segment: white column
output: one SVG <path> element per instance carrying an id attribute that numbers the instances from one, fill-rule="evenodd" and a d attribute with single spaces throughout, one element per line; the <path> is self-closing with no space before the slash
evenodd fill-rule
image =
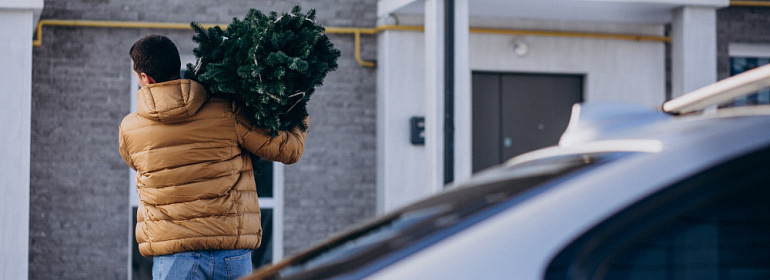
<path id="1" fill-rule="evenodd" d="M 377 196 L 377 213 L 385 213 L 433 193 L 433 188 L 427 184 L 428 165 L 426 149 L 424 145 L 410 143 L 410 117 L 425 116 L 425 85 L 424 36 L 424 32 L 386 30 L 378 34 L 377 69 Z"/>
<path id="2" fill-rule="evenodd" d="M 675 10 L 672 25 L 671 42 L 672 70 L 672 97 L 675 98 L 717 81 L 716 7 L 686 6 Z"/>
<path id="3" fill-rule="evenodd" d="M 428 186 L 437 192 L 443 189 L 444 181 L 444 100 L 444 0 L 425 0 L 425 20 L 424 24 L 425 30 L 425 89 L 426 111 L 425 146 L 427 155 L 428 173 Z"/>
<path id="4" fill-rule="evenodd" d="M 32 36 L 37 18 L 35 17 L 43 7 L 43 1 L 17 1 L 0 0 L 0 50 L 2 65 L 0 69 L 0 101 L 0 157 L 0 225 L 0 248 L 4 249 L 0 257 L 0 279 L 28 279 L 30 176 L 31 106 L 32 62 Z"/>
<path id="5" fill-rule="evenodd" d="M 470 178 L 472 171 L 472 103 L 471 80 L 471 71 L 469 63 L 469 0 L 455 0 L 455 20 L 454 24 L 455 28 L 454 36 L 455 41 L 454 52 L 455 67 L 454 80 L 455 91 L 454 104 L 455 136 L 454 157 L 454 182 L 458 183 Z"/>

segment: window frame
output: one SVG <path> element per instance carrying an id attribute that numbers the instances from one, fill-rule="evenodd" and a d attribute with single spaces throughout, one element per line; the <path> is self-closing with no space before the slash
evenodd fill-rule
<path id="1" fill-rule="evenodd" d="M 770 44 L 764 44 L 742 43 L 730 42 L 728 46 L 729 75 L 733 76 L 749 70 L 750 69 L 745 69 L 739 72 L 734 72 L 734 59 L 749 59 L 764 60 L 764 63 L 758 63 L 755 67 L 759 67 L 770 64 Z M 727 104 L 726 106 L 745 106 L 759 104 L 770 104 L 770 89 L 764 89 L 751 96 L 747 96 L 735 99 L 731 104 Z M 753 99 L 755 103 L 750 103 L 748 99 Z"/>

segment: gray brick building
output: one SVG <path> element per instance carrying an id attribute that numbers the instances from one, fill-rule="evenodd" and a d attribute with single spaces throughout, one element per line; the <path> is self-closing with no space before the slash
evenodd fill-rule
<path id="1" fill-rule="evenodd" d="M 129 169 L 118 154 L 117 127 L 124 116 L 130 112 L 131 61 L 127 53 L 133 42 L 146 35 L 155 33 L 170 37 L 178 46 L 182 55 L 192 55 L 192 30 L 54 26 L 47 26 L 43 28 L 42 45 L 33 49 L 33 64 L 29 275 L 31 279 L 122 279 L 127 278 L 130 224 L 129 193 Z M 285 168 L 284 197 L 284 251 L 288 255 L 356 222 L 375 215 L 375 69 L 361 66 L 355 60 L 353 35 L 329 34 L 331 40 L 342 53 L 337 71 L 330 73 L 309 104 L 311 127 L 304 156 L 299 163 Z M 375 25 L 375 0 L 281 1 L 129 1 L 51 0 L 46 2 L 40 19 L 58 19 L 114 21 L 229 23 L 233 17 L 242 18 L 250 7 L 266 11 L 289 11 L 294 4 L 300 4 L 304 9 L 317 8 L 317 20 L 324 26 L 347 27 L 371 27 Z M 363 57 L 372 59 L 376 55 L 372 35 L 363 39 Z"/>
<path id="2" fill-rule="evenodd" d="M 730 76 L 730 55 L 729 50 L 731 44 L 752 44 L 766 49 L 770 48 L 770 1 L 757 1 L 768 6 L 733 6 L 718 10 L 717 14 L 718 18 L 717 26 L 718 46 L 718 76 L 720 80 Z"/>
<path id="3" fill-rule="evenodd" d="M 130 172 L 118 153 L 118 126 L 123 117 L 131 111 L 131 62 L 127 54 L 130 47 L 137 39 L 152 33 L 168 36 L 177 44 L 182 55 L 192 55 L 192 30 L 176 29 L 65 26 L 47 26 L 42 29 L 42 46 L 33 47 L 29 224 L 29 279 L 126 279 L 129 274 L 131 229 Z M 337 72 L 331 72 L 310 103 L 311 127 L 304 156 L 300 162 L 283 168 L 283 253 L 289 255 L 355 223 L 375 215 L 377 204 L 377 126 L 377 69 L 359 65 L 354 58 L 354 37 L 349 34 L 328 34 L 342 54 Z M 287 11 L 296 3 L 305 9 L 316 8 L 320 24 L 331 27 L 375 27 L 377 23 L 377 0 L 261 1 L 197 1 L 46 0 L 40 19 L 183 23 L 193 22 L 228 24 L 233 17 L 243 17 L 250 7 L 266 11 Z M 731 57 L 755 54 L 770 45 L 770 7 L 754 6 L 731 6 L 717 11 L 718 77 L 722 79 L 730 75 Z M 366 60 L 374 60 L 378 54 L 377 36 L 365 35 L 362 39 L 361 56 Z"/>

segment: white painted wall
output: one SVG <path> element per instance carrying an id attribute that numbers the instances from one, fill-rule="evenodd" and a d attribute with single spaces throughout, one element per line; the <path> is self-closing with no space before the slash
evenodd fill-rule
<path id="1" fill-rule="evenodd" d="M 518 56 L 512 52 L 512 36 L 477 34 L 471 34 L 471 69 L 475 71 L 486 71 L 579 74 L 585 75 L 585 86 L 584 97 L 586 101 L 620 101 L 654 107 L 665 101 L 665 56 L 663 43 L 596 39 L 582 39 L 558 37 L 536 37 L 532 36 L 520 37 L 528 46 L 529 52 L 523 56 Z"/>
<path id="2" fill-rule="evenodd" d="M 0 256 L 0 279 L 28 279 L 29 214 L 30 188 L 31 103 L 32 60 L 32 35 L 38 15 L 43 6 L 43 1 L 23 1 L 13 2 L 4 0 L 0 2 L 0 52 L 2 56 L 0 60 L 0 83 L 2 87 L 0 91 L 0 144 L 0 205 L 0 224 L 4 225 L 0 231 L 0 247 L 4 250 Z"/>
<path id="3" fill-rule="evenodd" d="M 378 195 L 377 212 L 382 213 L 424 196 L 433 193 L 428 183 L 427 168 L 427 153 L 425 147 L 410 144 L 410 136 L 409 119 L 414 116 L 425 116 L 425 93 L 424 39 L 422 32 L 388 31 L 378 34 L 377 85 L 377 179 Z"/>
<path id="4" fill-rule="evenodd" d="M 427 167 L 428 183 L 432 193 L 440 191 L 444 185 L 444 165 L 445 159 L 444 155 L 445 123 L 445 109 L 444 62 L 445 58 L 444 17 L 444 0 L 425 0 L 424 40 L 425 54 L 423 61 L 425 68 L 423 74 L 425 78 L 425 86 L 424 90 L 425 102 L 425 148 L 427 155 Z"/>
<path id="5" fill-rule="evenodd" d="M 519 72 L 582 74 L 586 76 L 584 93 L 586 101 L 621 101 L 653 107 L 660 105 L 665 99 L 665 43 L 656 42 L 533 36 L 519 37 L 529 45 L 529 52 L 524 56 L 516 56 L 510 47 L 514 36 L 470 33 L 469 38 L 469 63 L 471 71 Z M 429 181 L 429 164 L 426 147 L 410 145 L 408 121 L 411 116 L 424 116 L 426 112 L 426 74 L 424 54 L 424 34 L 420 32 L 394 31 L 383 31 L 378 38 L 378 158 L 378 213 L 394 209 L 432 193 L 432 186 Z M 621 26 L 616 28 L 625 33 L 655 35 L 663 36 L 663 26 Z M 470 122 L 471 114 L 468 110 L 456 112 L 455 118 L 457 122 Z M 465 94 L 465 100 L 469 100 L 470 87 L 462 87 L 457 95 Z M 614 31 L 605 24 L 595 28 L 605 32 Z M 456 157 L 455 161 L 470 160 Z M 580 27 L 574 24 L 568 25 L 573 28 Z"/>
<path id="6" fill-rule="evenodd" d="M 672 40 L 671 48 L 672 56 L 672 97 L 678 97 L 717 81 L 717 50 L 716 9 L 712 7 L 698 7 L 689 6 L 676 9 L 673 13 L 672 30 L 671 34 Z"/>
<path id="7" fill-rule="evenodd" d="M 455 89 L 454 102 L 454 109 L 455 115 L 468 116 L 472 114 L 472 96 L 467 93 L 471 92 L 471 74 L 469 61 L 470 57 L 469 29 L 470 25 L 469 8 L 470 0 L 455 0 L 455 34 L 454 63 L 455 67 L 454 76 L 454 85 Z M 454 136 L 454 167 L 454 182 L 462 182 L 468 180 L 472 174 L 472 123 L 470 118 L 464 118 L 460 119 L 455 119 L 454 126 L 455 131 Z"/>

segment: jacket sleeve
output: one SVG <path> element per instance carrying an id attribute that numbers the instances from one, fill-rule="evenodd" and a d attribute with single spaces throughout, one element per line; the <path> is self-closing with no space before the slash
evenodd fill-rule
<path id="1" fill-rule="evenodd" d="M 136 168 L 127 150 L 125 139 L 125 135 L 124 134 L 122 124 L 119 128 L 119 152 L 121 156 L 127 164 L 128 166 L 134 170 L 136 170 Z"/>
<path id="2" fill-rule="evenodd" d="M 267 129 L 254 126 L 240 113 L 235 111 L 236 126 L 236 130 L 241 146 L 250 152 L 265 159 L 272 161 L 278 161 L 287 164 L 292 164 L 297 162 L 303 154 L 307 131 L 302 131 L 296 127 L 290 131 L 279 131 L 277 136 L 271 137 Z M 309 130 L 309 117 L 304 120 L 306 126 Z"/>

